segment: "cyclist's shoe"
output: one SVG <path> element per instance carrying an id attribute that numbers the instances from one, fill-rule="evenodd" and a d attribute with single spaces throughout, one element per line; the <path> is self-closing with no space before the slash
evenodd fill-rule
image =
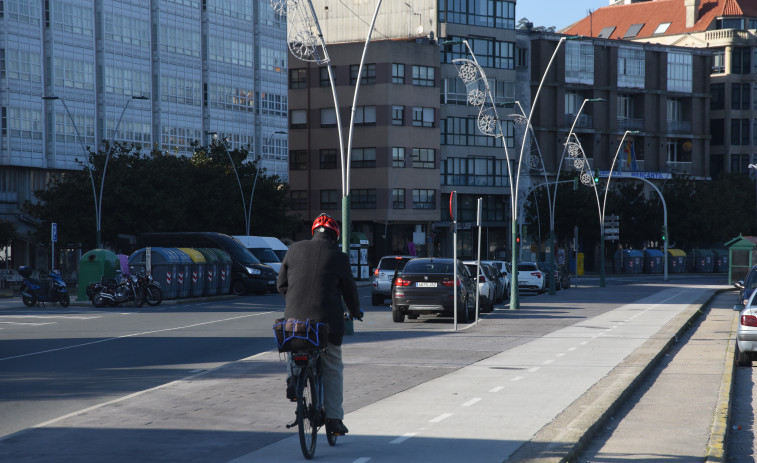
<path id="1" fill-rule="evenodd" d="M 293 402 L 297 400 L 296 394 L 297 376 L 291 376 L 287 378 L 286 396 L 289 400 Z"/>
<path id="2" fill-rule="evenodd" d="M 327 432 L 336 435 L 344 435 L 349 432 L 348 428 L 343 424 L 342 420 L 334 419 L 326 419 L 326 428 Z"/>

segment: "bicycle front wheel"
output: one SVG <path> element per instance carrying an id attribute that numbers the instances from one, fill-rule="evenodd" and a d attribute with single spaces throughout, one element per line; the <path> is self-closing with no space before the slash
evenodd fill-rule
<path id="1" fill-rule="evenodd" d="M 298 426 L 301 448 L 302 452 L 306 459 L 312 459 L 314 455 L 316 446 L 318 412 L 316 406 L 316 388 L 314 375 L 309 371 L 300 374 L 297 387 L 297 404 Z"/>

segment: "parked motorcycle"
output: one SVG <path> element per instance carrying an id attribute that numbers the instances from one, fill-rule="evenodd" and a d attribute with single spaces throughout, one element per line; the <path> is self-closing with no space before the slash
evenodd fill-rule
<path id="1" fill-rule="evenodd" d="M 41 274 L 39 279 L 30 278 L 34 270 L 27 266 L 20 266 L 17 271 L 23 278 L 21 293 L 23 303 L 28 307 L 32 307 L 40 303 L 44 306 L 45 302 L 59 303 L 63 307 L 67 307 L 70 303 L 70 296 L 67 290 L 67 285 L 56 270 L 48 274 Z"/>
<path id="2" fill-rule="evenodd" d="M 162 291 L 158 282 L 153 281 L 152 275 L 147 275 L 143 272 L 140 271 L 137 275 L 137 283 L 142 293 L 145 302 L 151 306 L 157 306 L 162 302 L 163 296 Z"/>
<path id="3" fill-rule="evenodd" d="M 114 279 L 92 283 L 87 288 L 87 294 L 92 303 L 95 307 L 112 306 L 116 306 L 131 301 L 135 307 L 140 307 L 144 304 L 145 300 L 135 275 L 129 275 L 125 276 L 120 274 Z"/>

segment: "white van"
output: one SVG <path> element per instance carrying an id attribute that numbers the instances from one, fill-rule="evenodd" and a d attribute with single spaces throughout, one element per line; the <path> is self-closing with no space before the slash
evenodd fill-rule
<path id="1" fill-rule="evenodd" d="M 235 235 L 234 237 L 257 258 L 263 263 L 273 268 L 277 273 L 280 271 L 281 261 L 277 255 L 263 237 L 255 236 L 249 236 Z"/>
<path id="2" fill-rule="evenodd" d="M 277 238 L 273 237 L 261 237 L 269 246 L 277 256 L 281 262 L 283 260 L 285 255 L 288 250 L 288 246 L 281 241 Z"/>

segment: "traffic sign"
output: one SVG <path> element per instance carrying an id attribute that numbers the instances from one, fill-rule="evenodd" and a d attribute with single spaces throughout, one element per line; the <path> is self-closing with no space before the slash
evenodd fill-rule
<path id="1" fill-rule="evenodd" d="M 605 221 L 617 221 L 619 220 L 619 216 L 617 215 L 608 215 L 610 216 L 605 216 Z"/>
<path id="2" fill-rule="evenodd" d="M 606 235 L 604 239 L 606 240 L 615 241 L 619 239 L 619 235 Z"/>
<path id="3" fill-rule="evenodd" d="M 51 223 L 51 240 L 53 243 L 57 242 L 58 238 L 57 233 L 57 223 Z"/>
<path id="4" fill-rule="evenodd" d="M 605 235 L 619 234 L 619 229 L 620 228 L 616 227 L 607 228 L 607 226 L 604 230 Z"/>

